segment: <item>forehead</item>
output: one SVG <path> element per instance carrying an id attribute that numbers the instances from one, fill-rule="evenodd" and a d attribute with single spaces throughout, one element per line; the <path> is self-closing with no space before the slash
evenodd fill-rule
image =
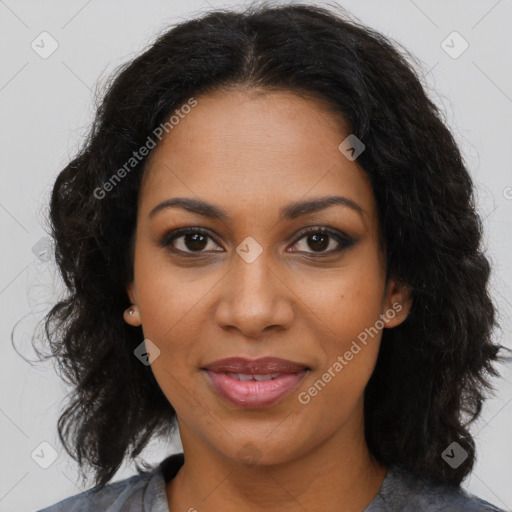
<path id="1" fill-rule="evenodd" d="M 140 208 L 147 214 L 157 203 L 176 196 L 198 197 L 216 203 L 235 207 L 239 204 L 252 205 L 255 211 L 272 207 L 277 212 L 281 205 L 302 199 L 336 193 L 350 198 L 359 203 L 370 216 L 374 215 L 373 195 L 368 177 L 355 161 L 348 160 L 337 147 L 350 133 L 347 125 L 341 117 L 331 112 L 326 103 L 316 99 L 306 98 L 286 91 L 223 90 L 197 97 L 197 105 L 179 120 L 153 151 L 147 166 L 140 196 Z"/>

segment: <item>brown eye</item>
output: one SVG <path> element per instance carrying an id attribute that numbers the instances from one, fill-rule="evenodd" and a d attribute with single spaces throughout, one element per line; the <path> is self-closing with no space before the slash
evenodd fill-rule
<path id="1" fill-rule="evenodd" d="M 201 228 L 181 228 L 167 233 L 161 240 L 159 245 L 168 249 L 175 253 L 186 256 L 193 255 L 209 254 L 212 252 L 220 252 L 224 251 L 209 233 L 208 231 Z M 294 245 L 300 245 L 299 242 L 304 240 L 303 247 L 291 252 L 304 252 L 313 256 L 327 256 L 341 251 L 355 244 L 355 240 L 340 232 L 321 227 L 307 229 L 296 241 Z"/>
<path id="2" fill-rule="evenodd" d="M 207 239 L 208 237 L 200 233 L 190 233 L 178 238 L 183 238 L 183 243 L 186 248 L 192 251 L 200 251 L 204 249 L 207 245 Z"/>
<path id="3" fill-rule="evenodd" d="M 198 253 L 214 251 L 221 252 L 213 248 L 217 245 L 208 232 L 199 228 L 182 228 L 166 234 L 159 243 L 163 247 L 169 247 L 172 251 L 186 253 Z M 214 243 L 209 243 L 211 241 Z"/>
<path id="4" fill-rule="evenodd" d="M 298 249 L 299 252 L 304 252 L 312 254 L 316 253 L 320 256 L 327 255 L 338 252 L 353 245 L 356 241 L 340 232 L 336 232 L 325 228 L 320 227 L 310 229 L 302 233 L 302 236 L 296 241 L 294 245 L 297 246 L 299 241 L 304 239 L 303 249 Z M 311 251 L 307 251 L 308 247 Z M 330 247 L 332 248 L 326 251 Z"/>
<path id="5" fill-rule="evenodd" d="M 305 237 L 309 246 L 316 251 L 322 251 L 327 248 L 329 244 L 330 236 L 322 233 L 318 233 L 314 234 L 309 234 Z"/>

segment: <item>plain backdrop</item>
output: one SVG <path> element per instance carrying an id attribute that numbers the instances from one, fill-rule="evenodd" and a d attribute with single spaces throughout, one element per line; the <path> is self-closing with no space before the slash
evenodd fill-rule
<path id="1" fill-rule="evenodd" d="M 0 217 L 2 248 L 0 252 L 0 370 L 1 386 L 0 415 L 0 512 L 34 511 L 83 490 L 76 485 L 77 468 L 58 441 L 56 423 L 67 389 L 55 372 L 51 363 L 30 365 L 12 348 L 11 331 L 16 323 L 14 341 L 25 358 L 34 359 L 30 336 L 63 287 L 48 252 L 45 219 L 49 192 L 57 174 L 74 155 L 92 120 L 95 88 L 115 67 L 139 54 L 167 26 L 214 7 L 240 6 L 234 2 L 157 0 L 74 0 L 46 1 L 0 0 Z M 491 289 L 499 308 L 501 328 L 495 335 L 502 344 L 512 348 L 511 328 L 512 235 L 512 69 L 512 2 L 508 0 L 386 0 L 342 0 L 338 3 L 363 21 L 404 45 L 421 60 L 421 71 L 432 99 L 443 109 L 477 185 L 479 209 L 484 220 L 486 247 L 494 269 Z M 495 382 L 496 395 L 486 403 L 481 419 L 473 427 L 478 449 L 477 465 L 462 487 L 505 509 L 512 508 L 512 402 L 511 367 L 501 367 L 503 378 Z M 179 438 L 171 447 L 154 441 L 144 453 L 147 461 L 154 464 L 180 448 Z M 123 466 L 113 481 L 135 474 L 135 467 Z"/>

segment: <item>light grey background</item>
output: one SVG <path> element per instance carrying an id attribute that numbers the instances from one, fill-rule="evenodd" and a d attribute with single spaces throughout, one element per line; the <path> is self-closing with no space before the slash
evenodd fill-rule
<path id="1" fill-rule="evenodd" d="M 75 486 L 76 468 L 58 441 L 56 423 L 66 390 L 50 364 L 29 366 L 14 350 L 9 337 L 16 322 L 15 344 L 26 357 L 34 358 L 29 336 L 63 288 L 52 262 L 32 251 L 47 235 L 43 224 L 50 190 L 56 175 L 73 156 L 94 114 L 94 88 L 118 65 L 136 56 L 164 27 L 214 6 L 232 6 L 235 2 L 158 0 L 132 1 L 97 0 L 47 1 L 0 0 L 0 183 L 0 219 L 2 243 L 0 273 L 0 372 L 1 380 L 0 423 L 0 512 L 17 512 L 35 510 L 83 490 Z M 512 348 L 510 321 L 512 309 L 512 172 L 512 131 L 510 120 L 512 113 L 512 2 L 508 0 L 413 0 L 342 0 L 338 2 L 366 23 L 403 44 L 421 60 L 422 72 L 433 99 L 446 113 L 446 118 L 460 145 L 478 187 L 478 204 L 484 220 L 487 248 L 495 270 L 491 288 L 500 308 L 501 331 L 495 337 L 503 344 Z M 478 463 L 463 487 L 505 509 L 512 508 L 512 400 L 511 367 L 503 368 L 503 379 L 496 382 L 496 396 L 486 404 L 481 420 L 473 426 L 478 448 Z M 33 40 L 37 45 L 44 30 L 59 43 L 56 51 L 45 60 L 30 47 Z M 157 462 L 180 448 L 179 441 L 175 447 L 153 443 L 144 454 L 149 462 Z M 50 462 L 52 449 L 40 443 L 50 443 L 58 458 L 45 470 L 36 463 L 30 454 L 45 454 L 39 458 Z M 135 474 L 134 467 L 123 467 L 113 480 Z M 464 39 L 470 45 L 464 53 L 453 59 L 464 47 Z"/>

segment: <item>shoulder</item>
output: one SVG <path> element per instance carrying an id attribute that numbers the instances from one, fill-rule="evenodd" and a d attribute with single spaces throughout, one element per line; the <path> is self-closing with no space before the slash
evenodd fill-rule
<path id="1" fill-rule="evenodd" d="M 451 512 L 505 512 L 505 511 L 486 501 L 473 495 L 462 488 L 437 483 L 429 479 L 417 477 L 406 469 L 395 466 L 390 466 L 388 473 L 376 498 L 364 512 L 378 512 L 391 510 L 405 512 L 440 512 L 449 510 Z"/>
<path id="2" fill-rule="evenodd" d="M 108 484 L 101 489 L 97 486 L 93 488 L 65 499 L 46 508 L 42 509 L 36 512 L 116 512 L 120 511 L 127 512 L 142 512 L 146 509 L 144 503 L 154 494 L 155 486 L 161 483 L 156 480 L 161 477 L 163 483 L 163 476 L 159 475 L 156 469 L 150 472 L 143 472 L 120 481 Z"/>

